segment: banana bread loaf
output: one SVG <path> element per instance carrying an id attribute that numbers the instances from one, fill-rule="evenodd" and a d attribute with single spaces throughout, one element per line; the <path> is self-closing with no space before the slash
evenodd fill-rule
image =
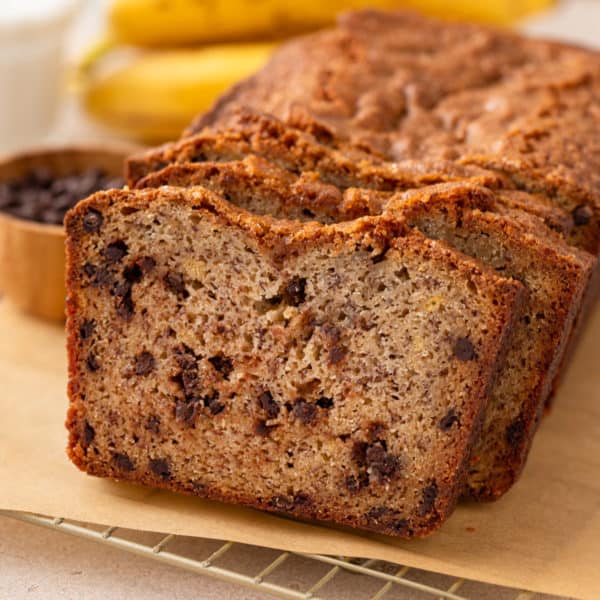
<path id="1" fill-rule="evenodd" d="M 512 32 L 463 23 L 452 23 L 425 18 L 413 13 L 364 10 L 342 15 L 337 27 L 285 43 L 260 72 L 230 89 L 207 113 L 200 115 L 185 133 L 190 136 L 208 126 L 225 126 L 235 120 L 238 105 L 269 113 L 298 128 L 319 134 L 319 139 L 340 138 L 350 145 L 393 161 L 441 159 L 482 166 L 508 176 L 517 188 L 546 196 L 572 216 L 574 226 L 569 241 L 599 257 L 600 253 L 600 128 L 600 52 L 554 42 L 530 39 Z M 565 357 L 562 372 L 600 292 L 600 261 L 596 266 Z"/>
<path id="2" fill-rule="evenodd" d="M 492 392 L 482 432 L 470 462 L 467 493 L 477 499 L 493 499 L 507 492 L 523 468 L 545 401 L 549 394 L 594 264 L 592 256 L 571 247 L 534 217 L 497 203 L 492 191 L 467 184 L 443 184 L 401 194 L 380 193 L 372 190 L 341 189 L 323 182 L 313 173 L 293 174 L 251 154 L 242 161 L 174 164 L 139 181 L 138 186 L 203 186 L 227 197 L 233 203 L 255 213 L 302 220 L 314 219 L 324 223 L 348 220 L 364 215 L 393 211 L 431 238 L 445 240 L 464 253 L 480 260 L 504 275 L 520 280 L 530 290 L 521 321 L 516 325 L 508 355 Z"/>
<path id="3" fill-rule="evenodd" d="M 209 129 L 173 144 L 132 157 L 127 168 L 131 184 L 148 172 L 172 162 L 186 161 L 219 160 L 243 157 L 244 153 L 253 152 L 269 158 L 281 166 L 296 172 L 307 169 L 317 171 L 322 178 L 339 186 L 355 185 L 387 190 L 407 189 L 441 181 L 467 180 L 503 190 L 497 201 L 522 210 L 542 218 L 548 226 L 563 233 L 568 243 L 596 254 L 600 243 L 598 220 L 582 218 L 582 213 L 587 211 L 580 202 L 580 195 L 573 195 L 526 192 L 512 189 L 519 184 L 512 178 L 487 171 L 461 171 L 454 162 L 421 160 L 391 163 L 384 160 L 380 154 L 371 154 L 340 138 L 323 126 L 305 118 L 302 125 L 309 128 L 312 134 L 303 133 L 273 117 L 232 106 L 227 113 L 227 125 L 223 131 Z M 562 366 L 557 372 L 552 390 L 555 390 L 600 290 L 600 268 L 598 260 L 576 319 Z M 552 396 L 548 395 L 548 406 Z"/>
<path id="4" fill-rule="evenodd" d="M 514 322 L 519 319 L 525 292 L 522 284 L 505 278 L 437 241 L 431 241 L 395 216 L 369 217 L 338 225 L 302 224 L 256 216 L 234 207 L 203 188 L 99 192 L 81 203 L 67 216 L 67 246 L 70 458 L 89 474 L 126 480 L 294 515 L 354 526 L 405 537 L 426 535 L 440 525 L 450 513 L 462 489 L 470 449 L 478 434 L 487 396 Z"/>
<path id="5" fill-rule="evenodd" d="M 239 104 L 271 114 L 297 127 L 347 140 L 355 146 L 395 161 L 438 158 L 489 167 L 508 175 L 519 188 L 544 193 L 571 213 L 576 223 L 580 246 L 597 255 L 600 248 L 600 82 L 600 53 L 554 42 L 529 39 L 511 32 L 475 25 L 437 21 L 410 13 L 367 10 L 342 15 L 336 28 L 292 40 L 281 47 L 263 69 L 225 94 L 208 113 L 201 115 L 187 133 L 194 133 L 209 125 L 227 125 Z"/>

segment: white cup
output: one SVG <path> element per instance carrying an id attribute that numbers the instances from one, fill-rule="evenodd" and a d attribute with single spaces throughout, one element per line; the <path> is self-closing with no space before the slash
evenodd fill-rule
<path id="1" fill-rule="evenodd" d="M 77 0 L 0 0 L 0 152 L 9 152 L 39 143 L 52 127 L 56 115 L 63 86 L 64 67 L 63 46 L 66 33 L 77 5 Z"/>

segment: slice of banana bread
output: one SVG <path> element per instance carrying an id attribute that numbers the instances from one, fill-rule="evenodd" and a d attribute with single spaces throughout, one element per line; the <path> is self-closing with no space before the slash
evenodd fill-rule
<path id="1" fill-rule="evenodd" d="M 395 194 L 356 189 L 341 190 L 323 182 L 313 173 L 293 174 L 255 156 L 248 156 L 242 161 L 174 164 L 139 181 L 138 186 L 203 186 L 225 196 L 233 203 L 257 214 L 270 214 L 277 217 L 330 222 L 349 220 L 364 215 L 393 211 L 431 238 L 445 240 L 462 252 L 482 261 L 504 275 L 521 281 L 531 291 L 521 321 L 517 324 L 507 358 L 500 371 L 499 379 L 492 391 L 482 434 L 476 445 L 467 482 L 467 494 L 478 499 L 494 499 L 506 492 L 518 477 L 524 466 L 543 407 L 558 369 L 594 263 L 592 256 L 571 247 L 535 217 L 497 202 L 495 196 L 512 193 L 503 191 L 495 194 L 490 190 L 459 183 L 425 187 L 417 191 Z"/>
<path id="2" fill-rule="evenodd" d="M 247 109 L 232 108 L 228 114 L 231 129 L 215 130 L 209 129 L 191 137 L 132 158 L 127 169 L 131 184 L 136 182 L 142 175 L 171 162 L 187 161 L 224 160 L 243 157 L 249 151 L 268 158 L 278 165 L 293 172 L 315 171 L 326 181 L 342 187 L 356 186 L 387 190 L 414 188 L 441 181 L 467 180 L 501 190 L 496 196 L 498 202 L 513 210 L 512 216 L 523 222 L 532 221 L 526 217 L 525 212 L 542 218 L 549 227 L 563 233 L 568 243 L 578 248 L 589 249 L 594 255 L 600 239 L 596 221 L 579 218 L 579 197 L 562 196 L 560 202 L 548 195 L 514 190 L 515 182 L 501 174 L 482 171 L 461 171 L 454 163 L 443 161 L 408 160 L 397 163 L 386 162 L 380 155 L 370 154 L 344 141 L 324 126 L 305 120 L 302 125 L 309 128 L 312 133 L 302 132 L 273 117 Z M 558 385 L 561 374 L 573 353 L 576 343 L 600 290 L 600 265 L 597 261 L 574 326 L 562 366 L 555 376 L 554 391 Z M 551 394 L 547 401 L 550 406 Z"/>
<path id="3" fill-rule="evenodd" d="M 398 216 L 369 217 L 338 225 L 301 224 L 253 215 L 229 204 L 203 188 L 100 192 L 79 204 L 67 217 L 67 248 L 70 458 L 86 472 L 284 513 L 363 528 L 404 537 L 425 535 L 439 526 L 450 513 L 462 488 L 471 446 L 476 439 L 490 386 L 526 294 L 523 286 L 407 226 Z"/>

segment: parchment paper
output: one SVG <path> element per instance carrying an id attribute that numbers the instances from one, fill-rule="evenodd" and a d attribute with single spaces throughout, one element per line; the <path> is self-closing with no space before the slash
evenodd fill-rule
<path id="1" fill-rule="evenodd" d="M 596 312 L 585 333 L 572 366 L 564 378 L 554 410 L 541 426 L 525 472 L 518 484 L 499 502 L 484 505 L 462 504 L 441 531 L 424 540 L 406 541 L 307 524 L 259 512 L 85 476 L 69 463 L 65 455 L 66 433 L 63 425 L 66 409 L 66 364 L 63 329 L 25 317 L 0 300 L 0 509 L 20 510 L 102 524 L 233 541 L 295 551 L 380 559 L 461 577 L 559 595 L 600 599 L 600 310 Z"/>

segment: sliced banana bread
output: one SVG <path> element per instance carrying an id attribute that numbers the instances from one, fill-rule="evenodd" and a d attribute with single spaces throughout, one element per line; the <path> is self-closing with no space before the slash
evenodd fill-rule
<path id="1" fill-rule="evenodd" d="M 126 175 L 129 186 L 146 187 L 145 177 L 150 177 L 170 164 L 197 163 L 208 161 L 231 161 L 254 155 L 268 159 L 271 163 L 295 174 L 314 172 L 325 182 L 331 183 L 340 188 L 359 187 L 387 191 L 406 190 L 443 182 L 462 181 L 506 191 L 499 199 L 502 203 L 538 216 L 551 228 L 561 232 L 570 243 L 577 244 L 578 233 L 573 233 L 574 225 L 573 218 L 545 196 L 517 191 L 509 179 L 497 173 L 472 166 L 467 167 L 446 161 L 406 161 L 391 163 L 347 144 L 335 137 L 322 135 L 320 140 L 313 135 L 290 126 L 271 116 L 240 108 L 233 112 L 234 121 L 225 129 L 207 129 L 194 136 L 131 156 L 126 162 Z M 151 187 L 157 185 L 158 179 L 149 179 Z"/>
<path id="2" fill-rule="evenodd" d="M 342 190 L 321 181 L 314 173 L 292 174 L 260 158 L 249 156 L 242 161 L 174 164 L 139 181 L 138 186 L 203 186 L 225 196 L 233 203 L 257 214 L 270 214 L 277 217 L 326 222 L 343 221 L 365 215 L 393 211 L 431 238 L 445 240 L 464 253 L 482 261 L 504 275 L 522 281 L 530 291 L 522 319 L 516 327 L 506 361 L 502 367 L 487 410 L 484 428 L 471 461 L 467 489 L 469 495 L 478 499 L 493 499 L 505 493 L 515 481 L 524 466 L 543 406 L 559 366 L 594 263 L 592 256 L 571 247 L 535 217 L 498 203 L 492 191 L 466 184 L 443 184 L 401 194 L 382 193 L 371 190 L 350 189 Z"/>
<path id="3" fill-rule="evenodd" d="M 512 210 L 512 216 L 525 223 L 532 221 L 526 217 L 525 212 L 542 218 L 549 227 L 562 233 L 569 244 L 596 253 L 600 237 L 596 221 L 583 219 L 579 197 L 561 196 L 560 202 L 548 195 L 514 190 L 515 182 L 501 174 L 477 170 L 464 170 L 453 162 L 412 160 L 395 163 L 386 162 L 380 155 L 370 154 L 344 141 L 323 126 L 304 120 L 302 126 L 310 128 L 310 134 L 285 124 L 273 117 L 250 110 L 231 107 L 227 121 L 229 125 L 222 131 L 209 129 L 173 144 L 133 157 L 127 167 L 130 183 L 135 183 L 142 175 L 171 162 L 238 159 L 250 152 L 266 157 L 281 166 L 294 172 L 314 170 L 325 180 L 342 187 L 357 186 L 386 190 L 408 189 L 442 181 L 460 180 L 483 184 L 502 191 L 497 195 L 497 201 Z M 582 302 L 563 363 L 556 375 L 554 389 L 576 345 L 577 339 L 600 291 L 600 267 L 597 261 L 595 269 Z"/>
<path id="4" fill-rule="evenodd" d="M 208 113 L 201 115 L 187 133 L 195 133 L 207 126 L 223 126 L 235 118 L 236 107 L 241 105 L 271 114 L 295 126 L 337 137 L 393 161 L 439 158 L 490 167 L 504 173 L 525 190 L 545 193 L 574 216 L 581 247 L 598 255 L 600 243 L 600 53 L 560 43 L 529 39 L 512 32 L 475 25 L 433 20 L 412 13 L 365 10 L 342 15 L 336 28 L 295 39 L 281 46 L 262 71 L 228 91 Z"/>
<path id="5" fill-rule="evenodd" d="M 234 503 L 407 537 L 425 535 L 439 526 L 450 513 L 462 489 L 471 446 L 477 438 L 489 390 L 526 294 L 524 287 L 439 242 L 428 239 L 397 216 L 368 217 L 337 225 L 300 224 L 253 215 L 229 204 L 203 188 L 100 192 L 79 204 L 67 217 L 67 248 L 70 457 L 77 466 L 91 474 L 156 486 Z"/>

